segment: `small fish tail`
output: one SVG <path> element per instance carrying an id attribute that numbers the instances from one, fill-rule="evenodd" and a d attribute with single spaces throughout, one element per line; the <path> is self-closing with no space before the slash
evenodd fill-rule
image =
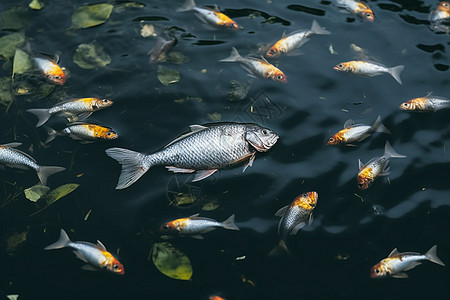
<path id="1" fill-rule="evenodd" d="M 322 35 L 330 35 L 331 33 L 331 32 L 324 29 L 320 26 L 316 20 L 313 20 L 311 28 L 311 32 L 315 34 Z"/>
<path id="2" fill-rule="evenodd" d="M 268 256 L 272 257 L 279 256 L 285 254 L 291 254 L 284 240 L 280 240 L 278 244 L 269 252 Z"/>
<path id="3" fill-rule="evenodd" d="M 229 57 L 226 58 L 219 61 L 220 62 L 235 62 L 240 61 L 242 57 L 241 56 L 235 47 L 232 47 L 232 49 Z"/>
<path id="4" fill-rule="evenodd" d="M 56 166 L 39 166 L 38 171 L 37 169 L 37 174 L 41 183 L 44 185 L 46 185 L 48 177 L 52 175 L 60 172 L 65 170 L 67 168 Z"/>
<path id="5" fill-rule="evenodd" d="M 51 115 L 48 109 L 30 109 L 26 110 L 26 111 L 33 114 L 38 118 L 38 122 L 36 125 L 36 127 L 40 127 L 41 126 L 45 123 L 47 122 Z"/>
<path id="6" fill-rule="evenodd" d="M 194 0 L 186 0 L 186 2 L 180 7 L 175 11 L 179 12 L 183 12 L 192 10 L 196 5 Z"/>
<path id="7" fill-rule="evenodd" d="M 112 158 L 118 161 L 122 166 L 121 172 L 116 189 L 123 189 L 128 187 L 134 183 L 142 176 L 146 173 L 151 166 L 145 166 L 143 159 L 145 155 L 141 153 L 134 151 L 126 149 L 120 148 L 110 148 L 105 150 L 106 154 Z"/>
<path id="8" fill-rule="evenodd" d="M 407 156 L 397 153 L 392 147 L 389 142 L 390 141 L 386 141 L 385 147 L 385 151 L 384 156 L 388 158 L 403 158 L 407 157 Z"/>
<path id="9" fill-rule="evenodd" d="M 235 225 L 234 220 L 235 222 L 235 216 L 233 213 L 230 217 L 221 223 L 223 228 L 231 230 L 241 230 Z"/>
<path id="10" fill-rule="evenodd" d="M 50 127 L 46 126 L 43 127 L 46 129 L 48 136 L 44 143 L 46 144 L 54 140 L 59 133 L 57 131 Z"/>
<path id="11" fill-rule="evenodd" d="M 437 255 L 437 245 L 434 245 L 425 255 L 429 261 L 433 262 L 434 263 L 438 264 L 442 266 L 446 266 L 445 265 Z"/>
<path id="12" fill-rule="evenodd" d="M 59 238 L 56 242 L 51 244 L 44 248 L 44 250 L 60 249 L 61 248 L 67 247 L 71 242 L 66 232 L 62 229 L 61 229 Z"/>
<path id="13" fill-rule="evenodd" d="M 385 127 L 383 123 L 382 124 L 381 116 L 378 116 L 378 117 L 375 122 L 372 126 L 372 131 L 377 132 L 385 133 L 389 134 L 391 133 L 389 129 Z"/>
<path id="14" fill-rule="evenodd" d="M 404 65 L 398 65 L 400 66 L 393 67 L 389 69 L 389 72 L 396 81 L 400 84 L 402 84 L 401 77 L 400 79 L 400 74 L 403 70 L 404 69 Z"/>

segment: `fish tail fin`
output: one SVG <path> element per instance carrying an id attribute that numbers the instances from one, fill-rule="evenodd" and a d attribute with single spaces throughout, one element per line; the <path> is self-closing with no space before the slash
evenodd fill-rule
<path id="1" fill-rule="evenodd" d="M 240 230 L 235 224 L 235 216 L 233 213 L 229 218 L 222 222 L 222 227 L 226 229 L 233 230 Z"/>
<path id="2" fill-rule="evenodd" d="M 291 254 L 284 240 L 280 240 L 278 244 L 269 252 L 268 256 L 272 257 L 279 256 L 285 254 Z"/>
<path id="3" fill-rule="evenodd" d="M 44 143 L 46 144 L 50 142 L 56 138 L 56 137 L 59 133 L 54 129 L 50 127 L 46 126 L 43 127 L 46 129 L 48 136 Z"/>
<path id="4" fill-rule="evenodd" d="M 235 62 L 239 61 L 242 57 L 241 56 L 235 47 L 232 47 L 232 49 L 229 57 L 225 58 L 226 59 L 222 59 L 218 62 Z"/>
<path id="5" fill-rule="evenodd" d="M 186 2 L 180 7 L 175 11 L 179 12 L 183 12 L 192 10 L 192 8 L 196 6 L 195 1 L 193 0 L 186 0 Z"/>
<path id="6" fill-rule="evenodd" d="M 311 32 L 315 34 L 323 35 L 327 35 L 331 34 L 331 32 L 324 29 L 320 26 L 316 20 L 313 20 L 311 28 Z"/>
<path id="7" fill-rule="evenodd" d="M 445 265 L 437 255 L 437 245 L 434 245 L 425 255 L 429 261 L 433 262 L 434 263 L 438 264 L 442 266 L 446 266 Z"/>
<path id="8" fill-rule="evenodd" d="M 407 156 L 397 153 L 392 147 L 389 142 L 390 141 L 386 141 L 385 147 L 385 151 L 384 156 L 388 158 L 403 158 L 407 157 Z"/>
<path id="9" fill-rule="evenodd" d="M 71 242 L 66 232 L 62 229 L 61 229 L 59 238 L 56 242 L 51 244 L 44 248 L 44 250 L 60 249 L 61 248 L 67 247 Z"/>
<path id="10" fill-rule="evenodd" d="M 52 175 L 65 170 L 67 168 L 56 166 L 39 166 L 38 171 L 37 169 L 37 174 L 41 183 L 44 185 L 46 185 L 48 177 Z"/>
<path id="11" fill-rule="evenodd" d="M 389 69 L 389 72 L 396 81 L 400 84 L 402 84 L 401 77 L 400 79 L 400 74 L 403 70 L 404 69 L 404 65 L 398 65 L 400 66 L 393 67 Z"/>
<path id="12" fill-rule="evenodd" d="M 144 159 L 145 155 L 141 153 L 134 151 L 126 149 L 120 148 L 110 148 L 105 150 L 106 154 L 112 158 L 118 161 L 122 166 L 121 172 L 116 189 L 123 189 L 128 187 L 134 183 L 142 176 L 146 173 L 151 166 L 144 165 Z"/>
<path id="13" fill-rule="evenodd" d="M 372 126 L 372 130 L 375 132 L 378 132 L 390 134 L 391 133 L 389 129 L 385 127 L 383 123 L 382 124 L 381 116 L 378 116 L 378 117 L 375 122 Z"/>
<path id="14" fill-rule="evenodd" d="M 30 109 L 26 110 L 26 111 L 33 114 L 38 118 L 38 122 L 36 125 L 36 127 L 40 127 L 41 126 L 45 123 L 47 122 L 51 115 L 48 109 Z"/>

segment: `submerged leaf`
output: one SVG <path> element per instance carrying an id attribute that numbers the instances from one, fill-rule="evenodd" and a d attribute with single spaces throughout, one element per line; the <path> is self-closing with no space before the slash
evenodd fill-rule
<path id="1" fill-rule="evenodd" d="M 6 251 L 9 253 L 15 252 L 26 240 L 28 232 L 28 230 L 21 232 L 17 232 L 8 237 L 6 241 L 7 246 Z"/>
<path id="2" fill-rule="evenodd" d="M 184 55 L 180 52 L 174 51 L 170 51 L 172 52 L 167 53 L 165 59 L 166 62 L 176 64 L 181 64 L 186 63 L 189 59 L 188 57 Z"/>
<path id="3" fill-rule="evenodd" d="M 40 198 L 46 194 L 47 194 L 50 189 L 48 186 L 38 184 L 24 190 L 25 197 L 31 201 L 33 202 L 37 202 Z"/>
<path id="4" fill-rule="evenodd" d="M 95 26 L 102 24 L 108 20 L 112 11 L 114 6 L 110 4 L 103 3 L 97 4 L 82 6 L 76 9 L 72 16 L 72 22 L 75 28 L 87 28 Z"/>
<path id="5" fill-rule="evenodd" d="M 77 48 L 75 53 L 73 57 L 74 62 L 80 67 L 86 69 L 92 69 L 98 67 L 103 67 L 111 63 L 111 58 L 108 53 L 104 51 L 104 47 L 96 41 L 94 41 L 88 44 L 80 44 Z"/>
<path id="6" fill-rule="evenodd" d="M 253 82 L 252 78 L 246 82 L 239 81 L 235 80 L 230 81 L 231 88 L 230 89 L 228 93 L 228 100 L 231 101 L 240 101 L 245 99 L 251 86 Z"/>
<path id="7" fill-rule="evenodd" d="M 7 59 L 11 58 L 15 55 L 16 49 L 19 46 L 24 43 L 25 39 L 25 36 L 23 32 L 17 32 L 19 33 L 14 33 L 4 36 L 0 38 L 0 57 L 3 59 Z"/>
<path id="8" fill-rule="evenodd" d="M 177 193 L 179 194 L 175 194 L 174 197 L 173 202 L 174 202 L 176 206 L 180 206 L 188 204 L 192 204 L 195 203 L 196 199 L 194 195 L 187 194 L 183 193 Z"/>
<path id="9" fill-rule="evenodd" d="M 44 3 L 42 1 L 38 0 L 33 0 L 29 3 L 29 7 L 34 10 L 39 10 L 43 9 L 44 5 Z"/>
<path id="10" fill-rule="evenodd" d="M 0 104 L 7 107 L 11 104 L 14 99 L 14 94 L 11 89 L 11 78 L 9 77 L 4 77 L 0 78 Z"/>
<path id="11" fill-rule="evenodd" d="M 3 30 L 17 30 L 21 28 L 29 21 L 28 10 L 27 8 L 20 6 L 14 6 L 6 10 L 1 12 L 0 15 L 0 29 Z"/>
<path id="12" fill-rule="evenodd" d="M 192 276 L 193 272 L 191 263 L 189 259 L 186 255 L 176 248 L 171 244 L 167 242 L 162 242 L 160 243 L 155 243 L 151 251 L 152 253 L 152 260 L 157 269 L 162 273 L 167 276 L 174 279 L 185 280 L 189 280 Z"/>
<path id="13" fill-rule="evenodd" d="M 32 63 L 30 57 L 27 53 L 20 49 L 16 49 L 14 57 L 13 68 L 13 79 L 15 74 L 23 74 L 31 70 L 32 68 Z"/>
<path id="14" fill-rule="evenodd" d="M 157 75 L 159 80 L 163 85 L 167 86 L 174 83 L 178 82 L 180 79 L 180 75 L 178 71 L 173 69 L 172 69 L 159 65 L 158 68 Z"/>
<path id="15" fill-rule="evenodd" d="M 219 201 L 216 199 L 215 199 L 211 200 L 211 201 L 207 203 L 202 206 L 202 210 L 207 211 L 211 211 L 217 209 L 219 206 Z"/>

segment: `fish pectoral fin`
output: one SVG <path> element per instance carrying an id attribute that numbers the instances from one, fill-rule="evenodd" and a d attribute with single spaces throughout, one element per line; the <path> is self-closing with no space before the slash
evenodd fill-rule
<path id="1" fill-rule="evenodd" d="M 103 250 L 107 251 L 106 250 L 106 247 L 104 245 L 101 241 L 97 240 L 97 248 Z"/>
<path id="2" fill-rule="evenodd" d="M 295 49 L 290 51 L 285 55 L 288 56 L 296 56 L 303 55 L 304 53 L 297 49 Z"/>
<path id="3" fill-rule="evenodd" d="M 300 222 L 302 223 L 297 224 L 290 233 L 289 235 L 296 235 L 300 229 L 304 227 L 307 224 L 304 222 Z"/>
<path id="4" fill-rule="evenodd" d="M 398 248 L 394 248 L 390 253 L 388 256 L 389 257 L 391 257 L 395 255 L 399 254 L 399 253 L 397 249 Z"/>
<path id="5" fill-rule="evenodd" d="M 390 168 L 391 167 L 387 166 L 380 175 L 381 176 L 388 176 L 390 173 Z"/>
<path id="6" fill-rule="evenodd" d="M 354 123 L 355 122 L 351 119 L 348 119 L 344 124 L 344 128 L 348 128 L 352 126 Z"/>
<path id="7" fill-rule="evenodd" d="M 1 145 L 2 146 L 11 147 L 9 148 L 14 148 L 22 145 L 22 143 L 18 142 L 13 142 L 9 143 Z"/>
<path id="8" fill-rule="evenodd" d="M 87 265 L 83 265 L 82 268 L 83 270 L 92 271 L 99 271 L 100 269 L 93 266 L 89 264 L 85 264 Z"/>
<path id="9" fill-rule="evenodd" d="M 412 269 L 422 264 L 422 262 L 415 262 L 411 264 L 411 265 L 404 269 L 404 271 L 407 271 Z"/>
<path id="10" fill-rule="evenodd" d="M 405 273 L 397 273 L 391 276 L 394 278 L 396 278 L 403 279 L 408 278 L 408 275 Z"/>
<path id="11" fill-rule="evenodd" d="M 81 120 L 84 120 L 88 118 L 92 113 L 93 112 L 86 112 L 79 114 L 76 116 L 76 118 L 77 121 Z"/>
<path id="12" fill-rule="evenodd" d="M 364 166 L 364 165 L 360 159 L 358 159 L 359 170 L 361 170 Z"/>
<path id="13" fill-rule="evenodd" d="M 278 210 L 275 214 L 275 216 L 282 217 L 285 213 L 289 206 L 290 205 L 287 205 L 283 207 Z"/>
<path id="14" fill-rule="evenodd" d="M 247 164 L 245 165 L 243 171 L 241 172 L 245 172 L 245 171 L 247 168 L 252 166 L 253 164 L 253 162 L 255 158 L 255 153 L 252 153 Z"/>
<path id="15" fill-rule="evenodd" d="M 191 218 L 198 217 L 199 215 L 199 213 L 195 213 L 197 214 L 194 214 L 188 217 Z"/>
<path id="16" fill-rule="evenodd" d="M 311 225 L 313 221 L 313 213 L 311 213 L 308 220 L 308 225 Z"/>
<path id="17" fill-rule="evenodd" d="M 166 166 L 167 170 L 175 173 L 192 173 L 196 171 L 197 170 L 191 169 L 187 169 L 179 168 L 171 166 Z"/>
<path id="18" fill-rule="evenodd" d="M 215 173 L 218 169 L 214 169 L 210 170 L 201 170 L 197 171 L 197 172 L 192 182 L 196 182 L 204 179 L 210 176 Z"/>
<path id="19" fill-rule="evenodd" d="M 190 237 L 197 239 L 203 239 L 205 238 L 201 235 L 191 235 Z"/>
<path id="20" fill-rule="evenodd" d="M 88 261 L 84 255 L 79 251 L 78 250 L 74 250 L 73 252 L 76 256 L 79 259 L 87 263 L 88 263 Z"/>

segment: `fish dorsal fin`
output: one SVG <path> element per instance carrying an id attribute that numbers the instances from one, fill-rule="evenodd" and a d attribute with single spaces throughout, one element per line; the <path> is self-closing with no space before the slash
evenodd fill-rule
<path id="1" fill-rule="evenodd" d="M 106 250 L 106 248 L 101 241 L 97 240 L 97 245 L 96 245 L 98 249 L 103 250 L 107 251 Z"/>
<path id="2" fill-rule="evenodd" d="M 284 38 L 286 35 L 286 31 L 283 31 L 282 37 L 280 38 Z"/>
<path id="3" fill-rule="evenodd" d="M 433 93 L 431 90 L 429 93 L 428 91 L 425 97 L 429 97 L 432 96 L 432 92 Z"/>
<path id="4" fill-rule="evenodd" d="M 192 131 L 181 135 L 172 141 L 163 148 L 166 148 L 171 145 L 193 134 L 199 132 L 208 128 L 209 127 L 207 127 L 200 125 L 190 125 L 190 130 Z"/>
<path id="5" fill-rule="evenodd" d="M 391 257 L 399 254 L 398 250 L 396 249 L 398 248 L 396 248 L 392 250 L 388 257 Z"/>
<path id="6" fill-rule="evenodd" d="M 195 218 L 199 216 L 199 213 L 197 213 L 195 214 L 188 217 L 190 218 Z"/>
<path id="7" fill-rule="evenodd" d="M 269 64 L 269 63 L 264 56 L 261 56 L 261 60 L 264 62 Z"/>
<path id="8" fill-rule="evenodd" d="M 285 213 L 289 206 L 290 205 L 287 205 L 283 207 L 278 210 L 275 214 L 275 216 L 282 217 Z"/>
<path id="9" fill-rule="evenodd" d="M 23 144 L 19 142 L 12 142 L 10 143 L 9 143 L 1 145 L 2 146 L 13 148 L 15 148 Z"/>
<path id="10" fill-rule="evenodd" d="M 217 4 L 214 4 L 214 10 L 218 12 L 220 12 L 220 10 Z"/>
<path id="11" fill-rule="evenodd" d="M 355 122 L 351 119 L 348 119 L 344 124 L 344 128 L 348 128 L 352 126 L 354 123 Z"/>
<path id="12" fill-rule="evenodd" d="M 358 159 L 359 170 L 361 170 L 364 166 L 364 165 L 360 159 Z"/>

